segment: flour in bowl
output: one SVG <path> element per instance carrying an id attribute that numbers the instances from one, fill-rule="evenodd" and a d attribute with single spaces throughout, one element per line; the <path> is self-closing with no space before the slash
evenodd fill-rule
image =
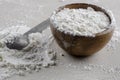
<path id="1" fill-rule="evenodd" d="M 94 37 L 96 33 L 97 33 L 101 32 L 107 29 L 108 27 L 109 29 L 108 25 L 110 24 L 109 18 L 102 12 L 98 11 L 93 11 L 95 10 L 90 7 L 87 8 L 89 9 L 80 9 L 82 8 L 76 9 L 72 9 L 64 8 L 64 9 L 57 13 L 58 12 L 53 12 L 53 14 L 50 19 L 54 26 L 59 30 L 63 32 L 75 35 L 89 36 L 93 36 Z"/>

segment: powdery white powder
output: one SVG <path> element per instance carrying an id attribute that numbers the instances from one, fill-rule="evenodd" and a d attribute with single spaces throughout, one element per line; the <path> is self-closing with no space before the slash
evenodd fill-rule
<path id="1" fill-rule="evenodd" d="M 108 17 L 102 12 L 98 11 L 94 11 L 92 8 L 88 7 L 88 9 L 71 9 L 65 8 L 59 12 L 57 13 L 58 12 L 53 12 L 53 14 L 50 19 L 53 24 L 57 29 L 66 33 L 69 33 L 75 35 L 90 36 L 95 36 L 95 34 L 103 31 L 107 29 L 108 27 L 109 29 L 108 25 L 110 24 Z"/>
<path id="2" fill-rule="evenodd" d="M 20 25 L 22 26 L 17 25 L 16 26 L 12 26 L 8 28 L 2 29 L 0 32 L 0 42 L 2 42 L 6 40 L 7 39 L 13 39 L 13 37 L 18 36 L 23 34 L 27 31 L 31 29 L 25 25 Z"/>
<path id="3" fill-rule="evenodd" d="M 24 33 L 30 29 L 30 28 L 24 25 L 20 26 L 21 25 L 17 26 L 13 26 L 9 28 L 5 28 L 4 30 L 0 31 L 0 45 L 1 43 L 0 48 L 0 80 L 3 80 L 7 78 L 7 77 L 11 77 L 13 75 L 18 75 L 23 76 L 27 73 L 30 73 L 34 71 L 38 71 L 42 68 L 47 67 L 54 65 L 55 65 L 56 57 L 56 52 L 51 49 L 50 46 L 53 40 L 52 34 L 46 34 L 46 32 L 50 33 L 50 32 L 49 28 L 45 30 L 41 33 L 33 33 L 29 35 L 29 39 L 30 43 L 26 48 L 23 48 L 25 49 L 21 51 L 9 49 L 6 47 L 4 43 L 5 41 L 10 39 L 16 36 L 22 35 Z"/>
<path id="4" fill-rule="evenodd" d="M 49 28 L 45 30 L 41 33 L 33 33 L 29 35 L 29 38 L 30 44 L 21 51 L 13 50 L 8 49 L 5 45 L 4 43 L 5 41 L 15 37 L 15 36 L 19 36 L 23 34 L 30 29 L 30 28 L 25 25 L 17 25 L 19 26 L 14 26 L 7 28 L 4 29 L 0 31 L 0 80 L 3 80 L 14 75 L 18 75 L 23 76 L 27 73 L 30 73 L 34 71 L 40 71 L 41 68 L 48 67 L 56 64 L 56 52 L 50 48 L 51 45 L 54 39 Z M 79 70 L 87 71 L 91 71 L 91 73 L 95 69 L 99 70 L 100 69 L 104 72 L 106 72 L 110 74 L 113 73 L 119 73 L 120 71 L 119 66 L 115 67 L 111 67 L 109 68 L 102 65 L 96 65 L 94 64 L 90 65 L 86 65 L 86 63 L 81 64 L 85 66 L 82 67 L 84 68 Z M 106 49 L 110 49 L 116 47 L 116 45 L 114 44 L 120 43 L 119 41 L 120 37 L 120 29 L 116 28 L 113 36 L 111 40 L 108 44 L 106 48 Z M 71 67 L 78 68 L 78 67 L 74 65 L 74 66 L 70 64 L 70 65 L 67 66 Z M 99 78 L 95 78 L 91 77 L 91 79 L 99 80 Z M 83 77 L 79 79 L 86 79 Z M 113 79 L 112 77 L 111 79 Z"/>
<path id="5" fill-rule="evenodd" d="M 0 80 L 3 80 L 16 74 L 17 75 L 23 76 L 27 73 L 30 73 L 34 71 L 38 71 L 42 68 L 44 67 L 48 67 L 55 64 L 56 56 L 56 52 L 50 49 L 50 44 L 52 44 L 53 38 L 52 34 L 51 33 L 49 28 L 43 31 L 43 33 L 33 33 L 29 35 L 30 44 L 25 48 L 24 49 L 23 51 L 11 50 L 5 47 L 3 42 L 7 40 L 5 39 L 10 39 L 9 37 L 13 38 L 14 36 L 18 36 L 29 30 L 30 28 L 24 25 L 20 26 L 13 26 L 9 28 L 5 28 L 5 29 L 0 31 L 1 40 L 0 40 L 2 45 L 0 49 Z M 109 67 L 111 68 L 106 67 L 103 65 L 97 65 L 93 64 L 87 65 L 86 64 L 83 60 L 82 66 L 83 64 L 83 69 L 80 69 L 78 70 L 89 71 L 91 72 L 96 70 L 95 69 L 99 70 L 100 69 L 104 73 L 106 72 L 110 74 L 113 73 L 120 72 L 119 66 L 117 67 Z M 120 31 L 119 29 L 115 29 L 115 34 L 113 35 L 112 42 L 108 44 L 112 46 L 114 44 L 119 42 L 120 35 Z M 71 64 L 66 66 L 67 68 L 67 66 L 71 68 L 72 67 L 76 69 L 80 67 Z M 94 80 L 102 80 L 98 78 L 97 78 L 89 77 Z M 83 77 L 79 79 L 86 79 Z M 4 34 L 8 34 L 9 32 L 9 35 L 6 35 Z M 106 50 L 108 48 L 107 46 Z"/>

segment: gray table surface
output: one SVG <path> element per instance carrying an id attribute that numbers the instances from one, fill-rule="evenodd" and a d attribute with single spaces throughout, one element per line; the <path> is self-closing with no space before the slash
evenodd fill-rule
<path id="1" fill-rule="evenodd" d="M 112 50 L 108 51 L 107 52 L 106 47 L 94 55 L 89 57 L 85 59 L 77 59 L 70 56 L 66 54 L 66 56 L 64 57 L 58 57 L 58 64 L 57 66 L 43 69 L 39 72 L 28 74 L 25 76 L 24 77 L 14 76 L 8 80 L 74 80 L 115 80 L 119 80 L 120 78 L 120 73 L 114 73 L 116 72 L 111 73 L 111 72 L 109 73 L 99 70 L 103 68 L 97 68 L 101 66 L 99 65 L 103 65 L 107 68 L 106 69 L 109 67 L 119 66 L 120 65 L 119 60 L 120 62 L 120 53 L 119 55 L 120 49 L 120 43 L 116 43 L 116 50 Z M 120 0 L 110 1 L 112 0 L 64 0 L 64 2 L 63 2 L 60 0 L 0 0 L 0 29 L 1 29 L 12 26 L 19 25 L 28 25 L 26 26 L 32 27 L 38 24 L 49 17 L 54 9 L 55 9 L 60 6 L 65 4 L 75 2 L 73 3 L 80 2 L 86 2 L 93 3 L 98 5 L 103 6 L 108 9 L 112 10 L 117 22 L 117 25 L 120 25 L 120 9 L 119 11 Z M 98 65 L 98 66 L 91 70 L 90 69 L 86 70 L 82 70 L 82 67 L 89 64 Z M 64 53 L 64 51 L 63 51 L 56 45 L 59 53 Z M 118 27 L 120 28 L 119 26 L 116 27 Z"/>

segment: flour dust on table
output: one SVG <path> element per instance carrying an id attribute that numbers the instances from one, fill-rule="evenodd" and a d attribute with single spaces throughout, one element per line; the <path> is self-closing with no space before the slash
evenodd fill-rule
<path id="1" fill-rule="evenodd" d="M 4 80 L 9 77 L 12 77 L 14 75 L 18 75 L 23 76 L 27 73 L 29 73 L 37 71 L 37 72 L 40 71 L 41 68 L 48 67 L 57 64 L 61 65 L 61 64 L 57 62 L 58 54 L 57 54 L 58 52 L 52 49 L 51 50 L 51 46 L 54 41 L 54 39 L 49 28 L 45 29 L 42 33 L 33 33 L 29 35 L 29 41 L 30 41 L 29 45 L 22 50 L 21 51 L 10 49 L 8 49 L 4 43 L 5 42 L 8 40 L 10 40 L 17 36 L 21 36 L 23 34 L 27 31 L 31 29 L 25 25 L 17 25 L 19 26 L 14 26 L 7 28 L 4 29 L 0 31 L 0 80 Z M 69 67 L 73 68 L 74 67 L 75 69 L 79 68 L 79 70 L 83 71 L 94 72 L 96 68 L 97 72 L 98 70 L 102 70 L 103 72 L 100 71 L 100 73 L 106 73 L 113 74 L 113 77 L 116 73 L 117 75 L 120 71 L 120 67 L 119 66 L 113 67 L 109 67 L 109 68 L 103 65 L 97 65 L 93 64 L 87 65 L 86 64 L 83 60 L 82 66 L 83 64 L 83 68 L 81 68 L 75 65 L 74 66 L 72 65 L 68 66 L 68 64 L 65 68 Z M 120 35 L 120 30 L 116 28 L 114 34 L 111 40 L 106 47 L 106 49 L 110 50 L 111 48 L 116 47 L 116 44 L 119 43 Z M 65 56 L 64 55 L 63 58 L 65 58 L 66 54 Z M 96 79 L 100 80 L 99 78 Z M 60 54 L 65 54 L 63 53 L 62 53 Z M 61 57 L 63 57 L 62 56 L 58 56 Z M 112 79 L 114 80 L 115 79 L 111 78 Z M 85 73 L 84 75 L 86 75 Z"/>
<path id="2" fill-rule="evenodd" d="M 46 32 L 49 33 L 50 33 L 50 32 L 49 28 L 48 28 L 41 33 L 33 33 L 29 35 L 29 45 L 22 50 L 21 51 L 10 49 L 7 48 L 5 44 L 6 41 L 9 40 L 10 40 L 17 36 L 20 36 L 30 29 L 30 28 L 25 25 L 19 25 L 17 26 L 13 26 L 9 28 L 6 28 L 0 31 L 0 80 L 3 80 L 14 75 L 18 75 L 23 76 L 27 73 L 32 73 L 30 72 L 38 71 L 42 68 L 47 67 L 54 65 L 55 65 L 56 57 L 56 52 L 51 49 L 50 50 L 50 46 L 53 40 L 52 34 L 46 34 Z"/>

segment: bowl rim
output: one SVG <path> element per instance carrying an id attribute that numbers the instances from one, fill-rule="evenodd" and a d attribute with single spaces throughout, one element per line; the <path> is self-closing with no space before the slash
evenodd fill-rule
<path id="1" fill-rule="evenodd" d="M 99 8 L 101 10 L 97 10 L 102 12 L 108 17 L 109 21 L 109 25 L 105 27 L 109 27 L 107 29 L 101 32 L 93 34 L 96 35 L 94 37 L 100 36 L 108 33 L 114 30 L 115 28 L 115 20 L 111 12 L 108 11 L 104 8 L 94 4 L 86 3 L 69 3 L 71 4 L 67 4 L 59 7 L 54 11 L 57 13 L 62 10 L 68 6 L 75 5 L 85 5 L 89 7 L 92 7 L 94 9 L 93 7 Z M 75 35 L 73 36 L 84 37 L 92 37 L 94 36 L 89 36 L 79 35 Z M 73 34 L 62 32 L 65 34 L 71 35 Z M 53 24 L 51 20 L 50 19 L 50 23 Z M 61 32 L 63 31 L 61 31 L 59 30 Z M 53 15 L 53 14 L 52 13 L 52 15 Z M 57 28 L 56 29 L 58 30 Z"/>

